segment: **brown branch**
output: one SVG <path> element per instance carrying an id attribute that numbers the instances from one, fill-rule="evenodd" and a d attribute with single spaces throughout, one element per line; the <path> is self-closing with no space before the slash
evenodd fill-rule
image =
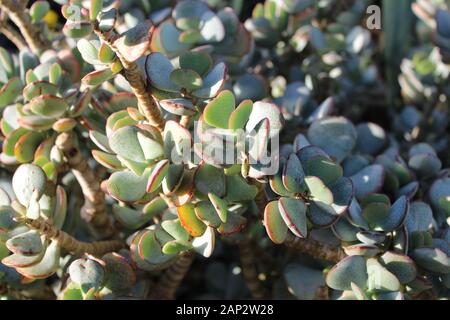
<path id="1" fill-rule="evenodd" d="M 142 112 L 151 125 L 156 126 L 161 132 L 164 127 L 164 120 L 160 110 L 155 100 L 151 95 L 142 76 L 138 66 L 136 62 L 127 61 L 119 51 L 115 45 L 115 41 L 119 36 L 112 31 L 107 33 L 101 31 L 98 26 L 98 23 L 94 23 L 94 30 L 101 40 L 109 45 L 119 59 L 124 69 L 124 76 L 129 83 L 138 101 L 139 110 Z"/>
<path id="2" fill-rule="evenodd" d="M 24 6 L 20 4 L 16 1 L 10 0 L 0 0 L 0 6 L 8 16 L 14 23 L 18 28 L 22 34 L 28 46 L 34 54 L 38 54 L 42 51 L 48 47 L 47 41 L 44 40 L 42 30 L 31 22 L 31 18 L 28 12 Z"/>
<path id="3" fill-rule="evenodd" d="M 241 263 L 243 275 L 248 288 L 250 291 L 254 299 L 268 299 L 269 295 L 266 289 L 262 285 L 259 279 L 255 263 L 256 259 L 255 255 L 255 251 L 252 246 L 251 240 L 239 241 L 238 245 Z"/>
<path id="4" fill-rule="evenodd" d="M 60 230 L 40 218 L 36 219 L 31 219 L 22 217 L 17 219 L 32 228 L 38 231 L 47 238 L 57 242 L 59 246 L 76 255 L 89 254 L 96 256 L 101 256 L 109 252 L 117 251 L 125 247 L 124 243 L 118 240 L 102 241 L 89 243 L 76 240 L 75 238 Z"/>
<path id="5" fill-rule="evenodd" d="M 18 32 L 10 25 L 5 21 L 1 21 L 3 22 L 0 22 L 0 33 L 1 33 L 7 38 L 16 46 L 18 50 L 21 50 L 28 47 L 26 43 L 22 37 L 19 32 Z"/>
<path id="6" fill-rule="evenodd" d="M 193 252 L 186 252 L 179 257 L 164 273 L 159 280 L 151 295 L 151 299 L 166 300 L 171 300 L 175 299 L 176 292 L 189 269 L 193 261 L 195 256 Z"/>
<path id="7" fill-rule="evenodd" d="M 284 243 L 286 246 L 307 254 L 317 259 L 320 259 L 336 263 L 343 259 L 346 255 L 340 247 L 332 246 L 320 242 L 312 239 L 301 239 L 289 233 Z"/>
<path id="8" fill-rule="evenodd" d="M 80 214 L 83 220 L 87 222 L 91 230 L 97 238 L 103 239 L 113 236 L 116 232 L 106 211 L 105 196 L 100 187 L 100 180 L 84 158 L 83 157 L 78 147 L 75 133 L 71 132 L 64 132 L 57 137 L 55 144 L 62 153 L 66 162 L 68 163 L 82 190 L 84 196 L 85 202 L 81 210 Z"/>

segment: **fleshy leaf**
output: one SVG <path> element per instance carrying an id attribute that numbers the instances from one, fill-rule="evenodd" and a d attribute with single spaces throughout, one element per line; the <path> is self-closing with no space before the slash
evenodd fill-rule
<path id="1" fill-rule="evenodd" d="M 278 201 L 272 201 L 267 204 L 264 213 L 264 225 L 266 229 L 267 233 L 269 237 L 274 243 L 279 244 L 283 243 L 287 236 L 288 227 L 284 221 L 280 212 L 279 207 Z"/>
<path id="2" fill-rule="evenodd" d="M 206 225 L 199 219 L 195 213 L 195 209 L 193 204 L 186 204 L 183 206 L 177 208 L 179 217 L 182 225 L 188 231 L 191 236 L 196 237 L 203 235 L 206 229 Z"/>
<path id="3" fill-rule="evenodd" d="M 17 168 L 15 172 L 12 180 L 12 184 L 14 192 L 18 200 L 22 205 L 27 206 L 29 205 L 33 192 L 37 192 L 39 197 L 44 193 L 47 181 L 47 178 L 44 172 L 40 167 L 30 164 L 23 164 Z"/>
<path id="4" fill-rule="evenodd" d="M 326 277 L 326 282 L 328 286 L 334 289 L 339 290 L 351 290 L 351 282 L 355 283 L 359 288 L 365 289 L 368 276 L 366 267 L 366 263 L 364 258 L 360 256 L 351 256 L 343 259 L 331 269 L 328 273 Z"/>
<path id="5" fill-rule="evenodd" d="M 281 216 L 289 229 L 297 236 L 303 238 L 307 238 L 307 228 L 306 207 L 305 203 L 300 200 L 283 197 L 278 200 L 278 208 Z"/>
<path id="6" fill-rule="evenodd" d="M 209 102 L 204 111 L 204 119 L 206 123 L 214 127 L 220 128 L 227 129 L 230 116 L 234 110 L 235 106 L 235 99 L 232 91 L 224 90 L 214 99 L 210 102 Z"/>

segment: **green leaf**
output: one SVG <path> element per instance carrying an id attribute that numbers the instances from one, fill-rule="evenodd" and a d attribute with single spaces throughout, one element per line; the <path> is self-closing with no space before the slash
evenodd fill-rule
<path id="1" fill-rule="evenodd" d="M 29 267 L 20 268 L 16 268 L 16 271 L 28 278 L 33 279 L 44 279 L 49 277 L 56 272 L 59 267 L 60 252 L 60 248 L 57 242 L 53 241 L 47 248 L 43 258 L 40 262 L 36 264 Z"/>
<path id="2" fill-rule="evenodd" d="M 139 129 L 133 126 L 125 126 L 113 132 L 109 138 L 109 145 L 112 150 L 117 154 L 127 159 L 138 162 L 145 162 L 145 156 L 140 144 L 140 140 L 138 136 Z"/>
<path id="3" fill-rule="evenodd" d="M 332 193 L 318 177 L 308 176 L 305 177 L 305 182 L 312 197 L 315 202 L 323 203 L 327 205 L 329 205 L 333 204 L 334 198 Z"/>
<path id="4" fill-rule="evenodd" d="M 97 150 L 93 150 L 92 153 L 93 158 L 102 165 L 107 168 L 113 170 L 119 170 L 123 167 L 119 159 L 114 155 L 101 151 Z"/>
<path id="5" fill-rule="evenodd" d="M 148 20 L 147 20 L 129 29 L 120 36 L 114 43 L 117 49 L 122 56 L 124 58 L 128 61 L 132 62 L 136 61 L 145 54 L 148 50 L 150 43 L 150 31 L 152 27 L 152 23 Z"/>
<path id="6" fill-rule="evenodd" d="M 110 80 L 114 76 L 114 72 L 109 68 L 93 71 L 84 76 L 81 81 L 86 85 L 91 86 L 96 86 L 101 84 L 106 81 Z"/>
<path id="7" fill-rule="evenodd" d="M 146 216 L 153 217 L 157 215 L 162 214 L 168 207 L 166 203 L 163 199 L 159 197 L 156 197 L 146 204 L 142 210 L 145 214 Z"/>
<path id="8" fill-rule="evenodd" d="M 250 100 L 243 100 L 238 106 L 230 115 L 228 124 L 228 128 L 236 130 L 237 129 L 243 129 L 249 119 L 253 106 L 253 102 Z"/>
<path id="9" fill-rule="evenodd" d="M 175 99 L 168 99 L 162 100 L 159 102 L 162 108 L 169 112 L 173 114 L 182 116 L 185 115 L 189 116 L 193 115 L 197 112 L 196 111 L 195 107 L 191 101 L 183 98 L 179 98 Z"/>
<path id="10" fill-rule="evenodd" d="M 227 212 L 228 214 L 227 206 L 227 202 L 219 197 L 215 194 L 209 192 L 208 195 L 210 201 L 216 211 L 216 212 L 223 223 L 227 223 Z"/>
<path id="11" fill-rule="evenodd" d="M 22 90 L 22 85 L 20 79 L 17 77 L 13 77 L 5 84 L 3 86 L 0 90 L 0 108 L 2 108 L 8 105 L 16 100 L 16 99 L 20 94 L 21 88 Z"/>
<path id="12" fill-rule="evenodd" d="M 104 267 L 98 262 L 92 259 L 88 258 L 86 259 L 78 259 L 71 263 L 68 270 L 70 277 L 73 282 L 78 284 L 84 293 L 88 292 L 92 287 L 96 290 L 100 289 L 103 283 L 105 275 Z"/>
<path id="13" fill-rule="evenodd" d="M 13 253 L 28 256 L 32 256 L 40 254 L 44 249 L 39 232 L 35 231 L 36 230 L 32 230 L 24 233 L 19 234 L 7 240 L 6 243 L 7 248 Z"/>
<path id="14" fill-rule="evenodd" d="M 37 1 L 32 4 L 32 5 L 29 10 L 29 13 L 31 17 L 32 23 L 36 23 L 41 21 L 50 9 L 50 6 L 47 1 Z"/>
<path id="15" fill-rule="evenodd" d="M 0 207 L 5 206 L 9 206 L 11 204 L 11 200 L 9 195 L 5 190 L 0 187 Z"/>
<path id="16" fill-rule="evenodd" d="M 215 194 L 220 197 L 224 196 L 226 193 L 226 184 L 225 175 L 223 169 L 214 167 L 214 166 L 204 163 L 199 165 L 195 174 L 194 181 L 196 189 L 200 192 L 206 195 L 210 192 Z"/>
<path id="17" fill-rule="evenodd" d="M 343 176 L 343 171 L 341 166 L 335 163 L 326 157 L 319 156 L 311 159 L 307 162 L 306 173 L 307 175 L 319 177 L 325 184 L 325 185 L 329 186 L 333 184 L 339 180 Z"/>
<path id="18" fill-rule="evenodd" d="M 123 225 L 127 228 L 133 230 L 139 228 L 150 221 L 153 215 L 152 213 L 147 211 L 145 212 L 139 210 L 135 210 L 125 206 L 121 206 L 117 204 L 113 204 L 112 211 L 116 219 Z"/>
<path id="19" fill-rule="evenodd" d="M 101 258 L 105 263 L 106 279 L 105 286 L 109 289 L 114 292 L 124 292 L 128 291 L 132 288 L 136 281 L 136 274 L 134 269 L 129 260 L 123 256 L 113 252 L 114 253 L 108 253 Z"/>
<path id="20" fill-rule="evenodd" d="M 30 255 L 12 254 L 2 259 L 1 263 L 9 267 L 16 268 L 23 268 L 31 266 L 36 264 L 40 262 L 44 256 L 46 250 L 42 250 L 40 254 L 34 255 Z"/>
<path id="21" fill-rule="evenodd" d="M 447 255 L 441 250 L 437 248 L 422 247 L 414 250 L 412 256 L 418 265 L 426 270 L 433 272 L 439 273 L 446 274 L 450 273 L 450 259 L 448 255 Z"/>
<path id="22" fill-rule="evenodd" d="M 201 52 L 195 52 L 189 51 L 182 54 L 179 59 L 180 68 L 185 69 L 190 69 L 195 71 L 202 76 L 208 72 L 212 66 L 213 62 L 211 57 L 207 53 Z"/>
<path id="23" fill-rule="evenodd" d="M 32 111 L 37 114 L 47 117 L 57 118 L 62 116 L 68 109 L 69 106 L 65 100 L 59 97 L 53 95 L 44 95 L 38 96 L 34 98 L 30 101 L 30 106 Z"/>
<path id="24" fill-rule="evenodd" d="M 355 127 L 349 120 L 343 117 L 327 117 L 313 122 L 308 131 L 308 138 L 311 144 L 323 149 L 327 154 L 334 158 L 339 163 L 350 154 L 356 144 L 357 134 Z M 329 142 L 333 140 L 333 144 Z"/>
<path id="25" fill-rule="evenodd" d="M 139 257 L 149 263 L 153 265 L 157 265 L 166 263 L 172 259 L 174 255 L 166 255 L 162 253 L 162 246 L 160 242 L 156 238 L 155 234 L 155 230 L 145 230 L 143 234 L 139 238 L 137 237 L 135 241 L 138 240 L 137 249 L 138 249 Z"/>
<path id="26" fill-rule="evenodd" d="M 44 172 L 40 167 L 30 164 L 23 164 L 17 168 L 13 176 L 12 181 L 12 186 L 15 194 L 18 200 L 22 205 L 26 207 L 29 205 L 33 192 L 37 192 L 39 197 L 44 193 L 46 186 L 47 182 L 47 178 Z"/>
<path id="27" fill-rule="evenodd" d="M 101 11 L 103 7 L 103 0 L 91 0 L 90 3 L 89 17 L 91 21 L 95 21 L 96 20 L 98 15 Z"/>
<path id="28" fill-rule="evenodd" d="M 170 76 L 170 80 L 177 85 L 182 88 L 184 88 L 190 91 L 200 88 L 203 84 L 203 81 L 201 77 L 196 71 L 189 69 L 176 69 L 171 72 Z"/>
<path id="29" fill-rule="evenodd" d="M 225 83 L 227 72 L 227 68 L 224 62 L 220 62 L 214 66 L 212 70 L 203 78 L 203 87 L 192 92 L 195 97 L 202 98 L 206 99 L 215 97 L 220 91 L 223 87 Z"/>
<path id="30" fill-rule="evenodd" d="M 146 160 L 154 160 L 159 158 L 164 155 L 164 150 L 162 144 L 162 140 L 160 135 L 152 132 L 146 131 L 139 131 L 136 135 L 143 153 Z"/>
<path id="31" fill-rule="evenodd" d="M 226 187 L 227 193 L 224 199 L 230 202 L 235 202 L 248 201 L 253 200 L 256 196 L 258 192 L 258 188 L 254 185 L 248 184 L 246 180 L 242 176 L 238 175 L 233 175 L 231 176 L 226 176 Z"/>
<path id="32" fill-rule="evenodd" d="M 231 115 L 235 108 L 235 100 L 234 96 L 232 92 L 228 90 L 224 90 L 214 99 L 210 102 L 209 102 L 204 111 L 203 116 L 206 123 L 214 127 L 226 129 L 228 128 L 228 123 Z"/>
<path id="33" fill-rule="evenodd" d="M 196 237 L 203 235 L 206 229 L 206 225 L 196 216 L 195 212 L 194 205 L 189 203 L 177 208 L 179 218 L 183 227 L 186 229 L 191 236 Z"/>
<path id="34" fill-rule="evenodd" d="M 247 221 L 248 220 L 239 214 L 230 211 L 229 213 L 228 211 L 227 221 L 226 223 L 222 223 L 217 230 L 221 235 L 228 236 L 235 234 L 241 231 L 245 226 Z"/>
<path id="35" fill-rule="evenodd" d="M 283 219 L 279 210 L 279 206 L 278 201 L 272 201 L 267 204 L 265 208 L 264 215 L 264 225 L 266 229 L 267 233 L 269 237 L 274 243 L 279 244 L 283 243 L 287 236 L 287 232 L 288 228 L 285 223 Z"/>
<path id="36" fill-rule="evenodd" d="M 352 282 L 362 289 L 366 289 L 367 285 L 366 283 L 368 278 L 365 259 L 360 256 L 350 256 L 343 259 L 330 270 L 326 276 L 326 282 L 328 286 L 336 290 L 351 290 L 351 284 Z"/>
<path id="37" fill-rule="evenodd" d="M 138 176 L 132 172 L 128 171 L 120 171 L 118 172 L 114 172 L 109 178 L 106 185 L 108 191 L 111 196 L 120 201 L 127 202 L 134 202 L 140 200 L 146 193 L 146 187 L 148 179 L 148 172 L 143 174 L 142 176 Z"/>
<path id="38" fill-rule="evenodd" d="M 219 17 L 211 11 L 207 10 L 209 11 L 204 12 L 200 18 L 200 31 L 204 42 L 220 42 L 224 40 L 225 34 L 225 29 L 223 24 Z"/>
<path id="39" fill-rule="evenodd" d="M 43 80 L 41 81 L 35 81 L 28 84 L 23 90 L 23 95 L 25 100 L 28 101 L 40 95 L 54 95 L 57 93 L 58 89 L 55 84 Z"/>
<path id="40" fill-rule="evenodd" d="M 81 55 L 84 61 L 88 63 L 93 65 L 98 64 L 98 57 L 99 53 L 98 42 L 91 41 L 83 38 L 77 41 L 77 48 Z"/>
<path id="41" fill-rule="evenodd" d="M 180 185 L 182 181 L 184 174 L 184 166 L 181 164 L 170 164 L 168 172 L 164 179 L 163 178 L 162 185 L 163 193 L 167 195 L 169 195 L 176 191 Z"/>
<path id="42" fill-rule="evenodd" d="M 19 163 L 24 163 L 31 162 L 34 158 L 35 151 L 41 142 L 43 138 L 43 134 L 35 132 L 28 132 L 19 138 L 14 148 L 14 155 Z"/>
<path id="43" fill-rule="evenodd" d="M 3 143 L 3 152 L 7 155 L 13 157 L 14 155 L 14 149 L 16 144 L 18 140 L 28 132 L 29 132 L 27 129 L 19 127 L 11 132 L 10 133 L 6 138 Z"/>
<path id="44" fill-rule="evenodd" d="M 113 62 L 116 56 L 115 53 L 108 44 L 104 43 L 102 43 L 98 51 L 98 58 L 101 63 L 103 63 L 108 64 Z"/>
<path id="45" fill-rule="evenodd" d="M 283 184 L 287 191 L 295 193 L 300 193 L 304 192 L 306 188 L 305 179 L 305 174 L 302 166 L 296 154 L 295 153 L 291 153 L 288 158 L 283 168 L 282 180 Z"/>
<path id="46" fill-rule="evenodd" d="M 104 32 L 108 32 L 112 30 L 115 26 L 118 13 L 116 8 L 112 8 L 108 10 L 100 12 L 97 18 L 99 22 L 99 26 L 100 30 Z"/>
<path id="47" fill-rule="evenodd" d="M 175 239 L 185 242 L 189 241 L 190 235 L 182 225 L 179 219 L 174 219 L 176 220 L 166 220 L 161 223 L 163 229 Z"/>
<path id="48" fill-rule="evenodd" d="M 369 257 L 373 257 L 379 254 L 380 253 L 380 249 L 375 245 L 370 245 L 358 243 L 359 244 L 356 244 L 344 247 L 344 252 L 349 256 L 356 256 Z"/>
<path id="49" fill-rule="evenodd" d="M 409 283 L 415 279 L 417 275 L 417 268 L 414 261 L 406 255 L 390 251 L 384 253 L 380 258 L 382 263 L 385 268 L 395 275 L 398 280 L 403 284 Z"/>
<path id="50" fill-rule="evenodd" d="M 147 56 L 145 65 L 147 77 L 152 85 L 158 89 L 165 91 L 174 92 L 179 92 L 180 87 L 171 81 L 170 76 L 174 69 L 172 64 L 169 59 L 161 53 L 157 52 L 153 52 Z"/>
<path id="51" fill-rule="evenodd" d="M 178 240 L 174 240 L 166 243 L 162 248 L 162 252 L 165 254 L 178 254 L 184 251 L 186 251 L 192 248 L 192 245 L 188 242 L 182 242 Z"/>
<path id="52" fill-rule="evenodd" d="M 192 139 L 190 132 L 185 128 L 175 121 L 170 120 L 166 122 L 163 134 L 164 148 L 164 153 L 166 157 L 172 160 L 172 162 L 177 163 L 185 162 L 186 156 L 191 149 Z"/>
<path id="53" fill-rule="evenodd" d="M 207 227 L 206 230 L 202 236 L 194 238 L 192 242 L 193 247 L 194 251 L 202 255 L 206 258 L 208 258 L 213 254 L 215 246 L 215 236 L 214 229 L 210 227 Z"/>
<path id="54" fill-rule="evenodd" d="M 289 263 L 285 268 L 283 273 L 288 287 L 289 292 L 293 293 L 298 299 L 305 300 L 313 300 L 316 296 L 317 290 L 321 287 L 325 285 L 323 275 L 323 273 L 319 270 L 306 267 L 301 264 L 293 263 Z"/>
<path id="55" fill-rule="evenodd" d="M 253 107 L 248 121 L 246 125 L 246 131 L 250 132 L 255 129 L 258 124 L 264 119 L 267 118 L 270 124 L 270 137 L 273 138 L 277 137 L 284 124 L 284 119 L 278 107 L 274 104 L 266 102 L 258 101 L 253 104 Z"/>
<path id="56" fill-rule="evenodd" d="M 152 167 L 150 175 L 148 180 L 147 187 L 147 192 L 151 193 L 157 191 L 161 184 L 163 180 L 166 176 L 168 172 L 169 168 L 169 160 L 165 159 L 160 161 Z"/>
<path id="57" fill-rule="evenodd" d="M 381 227 L 388 216 L 390 207 L 384 203 L 378 202 L 373 202 L 375 203 L 370 203 L 364 207 L 363 206 L 362 214 L 364 218 L 368 221 L 371 228 L 377 228 Z"/>
<path id="58" fill-rule="evenodd" d="M 390 272 L 379 263 L 376 258 L 371 258 L 367 260 L 368 284 L 368 289 L 372 291 L 398 291 L 401 285 L 398 279 Z"/>
<path id="59" fill-rule="evenodd" d="M 201 34 L 198 30 L 190 29 L 192 30 L 188 30 L 181 32 L 178 39 L 181 44 L 195 44 L 202 40 Z"/>
<path id="60" fill-rule="evenodd" d="M 305 203 L 301 200 L 283 197 L 281 197 L 278 202 L 278 208 L 282 218 L 289 229 L 294 234 L 299 237 L 303 238 L 307 238 L 307 229 L 308 223 L 306 215 L 306 211 L 307 209 Z"/>
<path id="61" fill-rule="evenodd" d="M 93 33 L 93 28 L 90 22 L 85 21 L 81 21 L 73 22 L 67 21 L 62 30 L 64 35 L 65 35 L 70 38 L 83 38 L 88 36 Z"/>
<path id="62" fill-rule="evenodd" d="M 222 222 L 212 204 L 208 201 L 201 201 L 195 205 L 195 212 L 198 218 L 204 222 L 209 226 L 214 228 L 218 228 L 221 224 Z"/>

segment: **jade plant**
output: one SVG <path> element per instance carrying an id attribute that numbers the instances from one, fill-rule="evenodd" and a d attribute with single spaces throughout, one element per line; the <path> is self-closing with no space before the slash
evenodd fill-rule
<path id="1" fill-rule="evenodd" d="M 1 131 L 0 176 L 0 297 L 7 299 L 56 299 L 65 300 L 210 298 L 221 299 L 321 299 L 358 300 L 449 299 L 450 282 L 450 177 L 448 144 L 449 52 L 449 7 L 442 1 L 411 0 L 410 14 L 418 16 L 407 34 L 414 39 L 397 52 L 397 66 L 387 63 L 392 42 L 389 22 L 381 31 L 367 27 L 367 8 L 377 1 L 297 0 L 265 0 L 248 9 L 244 1 L 209 0 L 149 1 L 89 0 L 25 1 L 0 0 L 0 32 L 8 41 L 0 50 L 0 127 Z"/>

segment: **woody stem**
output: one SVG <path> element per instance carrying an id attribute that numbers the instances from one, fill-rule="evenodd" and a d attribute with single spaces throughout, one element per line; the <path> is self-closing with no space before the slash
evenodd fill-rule
<path id="1" fill-rule="evenodd" d="M 104 239 L 113 236 L 116 232 L 106 211 L 105 197 L 100 187 L 100 180 L 81 154 L 77 144 L 75 133 L 71 132 L 64 132 L 57 137 L 55 144 L 62 153 L 72 172 L 76 178 L 82 190 L 85 202 L 81 210 L 80 214 L 83 220 L 85 220 L 96 237 Z"/>
<path id="2" fill-rule="evenodd" d="M 317 259 L 320 259 L 336 263 L 338 262 L 346 256 L 342 249 L 336 246 L 331 246 L 317 241 L 312 239 L 302 239 L 295 236 L 289 233 L 284 243 L 286 246 L 307 254 Z"/>
<path id="3" fill-rule="evenodd" d="M 125 246 L 123 242 L 116 240 L 92 242 L 90 243 L 78 241 L 75 238 L 60 230 L 40 218 L 36 219 L 22 218 L 20 220 L 30 227 L 38 231 L 47 238 L 57 242 L 59 246 L 76 255 L 89 254 L 96 256 L 101 256 L 109 252 L 118 251 Z"/>
<path id="4" fill-rule="evenodd" d="M 187 273 L 195 257 L 194 253 L 190 252 L 186 252 L 179 257 L 164 273 L 159 280 L 152 294 L 152 298 L 162 300 L 174 300 L 176 292 L 180 285 L 183 279 Z"/>
<path id="5" fill-rule="evenodd" d="M 118 35 L 111 31 L 109 32 L 103 32 L 99 29 L 98 24 L 94 24 L 94 30 L 100 39 L 109 45 L 119 59 L 124 69 L 124 75 L 131 87 L 138 101 L 139 110 L 142 112 L 151 125 L 156 126 L 161 132 L 164 127 L 164 120 L 160 110 L 155 100 L 151 95 L 146 85 L 146 81 L 143 79 L 137 63 L 133 61 L 129 61 L 123 57 L 115 45 L 115 41 Z"/>
<path id="6" fill-rule="evenodd" d="M 0 0 L 0 7 L 8 16 L 14 23 L 18 28 L 22 34 L 27 44 L 33 53 L 38 54 L 48 47 L 48 45 L 42 37 L 42 30 L 31 22 L 31 18 L 28 12 L 24 6 L 18 5 L 15 1 L 9 0 Z"/>

